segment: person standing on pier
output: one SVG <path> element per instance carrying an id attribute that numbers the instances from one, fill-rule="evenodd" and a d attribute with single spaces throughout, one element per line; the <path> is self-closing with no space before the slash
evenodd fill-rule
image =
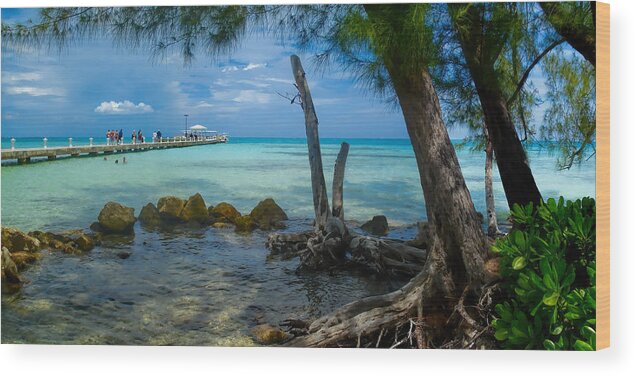
<path id="1" fill-rule="evenodd" d="M 135 142 L 136 134 L 135 130 L 132 131 L 131 142 L 133 144 L 137 143 Z"/>
<path id="2" fill-rule="evenodd" d="M 119 139 L 121 144 L 123 144 L 123 131 L 121 128 L 118 133 Z"/>
<path id="3" fill-rule="evenodd" d="M 162 134 L 160 130 L 160 128 L 157 132 L 157 137 L 160 143 L 162 140 Z"/>
<path id="4" fill-rule="evenodd" d="M 111 144 L 110 143 L 110 135 L 111 131 L 109 128 L 106 133 L 106 137 L 107 145 Z"/>

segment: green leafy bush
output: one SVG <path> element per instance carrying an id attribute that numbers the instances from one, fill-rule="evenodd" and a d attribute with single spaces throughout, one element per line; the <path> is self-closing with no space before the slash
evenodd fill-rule
<path id="1" fill-rule="evenodd" d="M 506 298 L 495 307 L 495 318 L 492 324 L 495 330 L 495 337 L 506 348 L 518 349 L 577 350 L 595 350 L 595 316 L 596 312 L 595 287 L 595 215 L 595 200 L 591 198 L 565 202 L 562 196 L 558 201 L 551 199 L 537 207 L 531 204 L 524 207 L 514 205 L 511 211 L 513 230 L 494 244 L 493 251 L 500 255 L 500 270 L 504 279 L 503 290 Z"/>

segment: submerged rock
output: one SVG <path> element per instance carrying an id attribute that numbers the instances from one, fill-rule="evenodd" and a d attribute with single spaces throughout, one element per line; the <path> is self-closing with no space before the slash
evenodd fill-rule
<path id="1" fill-rule="evenodd" d="M 126 259 L 130 257 L 131 256 L 131 252 L 125 251 L 121 251 L 116 254 L 120 259 Z"/>
<path id="2" fill-rule="evenodd" d="M 134 209 L 115 202 L 108 202 L 100 212 L 98 218 L 99 225 L 101 232 L 112 233 L 129 233 L 133 231 L 133 226 L 136 221 L 134 214 Z"/>
<path id="3" fill-rule="evenodd" d="M 15 283 L 21 283 L 21 281 L 16 264 L 14 262 L 9 251 L 6 247 L 2 247 L 1 262 L 1 278 L 2 282 Z"/>
<path id="4" fill-rule="evenodd" d="M 234 223 L 237 218 L 241 216 L 241 214 L 235 207 L 230 204 L 225 202 L 221 202 L 212 209 L 210 216 L 210 222 L 213 223 L 219 222 L 230 223 Z"/>
<path id="5" fill-rule="evenodd" d="M 167 196 L 159 199 L 157 206 L 159 213 L 161 219 L 165 221 L 172 222 L 177 222 L 181 221 L 180 215 L 186 203 L 183 199 L 173 196 Z"/>
<path id="6" fill-rule="evenodd" d="M 93 249 L 95 245 L 93 239 L 87 235 L 86 234 L 82 234 L 74 241 L 75 243 L 81 251 L 85 252 L 89 251 Z"/>
<path id="7" fill-rule="evenodd" d="M 388 232 L 388 225 L 387 218 L 383 215 L 378 215 L 380 216 L 375 216 L 369 221 L 363 224 L 361 227 L 362 230 L 370 234 L 378 236 L 385 236 Z"/>
<path id="8" fill-rule="evenodd" d="M 217 223 L 213 223 L 212 226 L 213 227 L 217 229 L 221 229 L 230 228 L 232 227 L 232 224 L 228 223 L 220 222 L 215 222 Z"/>
<path id="9" fill-rule="evenodd" d="M 12 260 L 17 267 L 18 271 L 22 271 L 26 269 L 30 265 L 34 263 L 35 261 L 39 260 L 41 256 L 40 253 L 29 252 L 23 251 L 17 252 L 11 252 L 10 255 Z"/>
<path id="10" fill-rule="evenodd" d="M 279 328 L 266 324 L 255 326 L 251 331 L 256 341 L 260 343 L 265 345 L 278 344 L 283 342 L 289 338 L 289 335 Z"/>
<path id="11" fill-rule="evenodd" d="M 250 215 L 244 215 L 235 219 L 235 231 L 238 232 L 249 232 L 253 231 L 256 227 L 256 225 Z"/>
<path id="12" fill-rule="evenodd" d="M 283 222 L 288 219 L 288 217 L 282 208 L 276 204 L 272 198 L 267 198 L 259 203 L 251 212 L 250 216 L 260 229 L 265 230 L 278 229 L 286 227 Z"/>
<path id="13" fill-rule="evenodd" d="M 2 227 L 1 234 L 1 241 L 3 246 L 7 248 L 11 252 L 16 252 L 20 251 L 35 252 L 40 250 L 41 244 L 40 240 L 27 234 L 15 229 L 6 227 Z"/>
<path id="14" fill-rule="evenodd" d="M 142 208 L 138 218 L 141 223 L 148 226 L 155 226 L 159 225 L 161 221 L 159 211 L 156 206 L 152 203 L 148 203 Z"/>
<path id="15" fill-rule="evenodd" d="M 179 216 L 182 221 L 189 222 L 197 222 L 201 224 L 206 224 L 209 220 L 208 210 L 206 206 L 205 202 L 202 196 L 198 192 L 196 194 L 190 197 L 185 204 Z"/>

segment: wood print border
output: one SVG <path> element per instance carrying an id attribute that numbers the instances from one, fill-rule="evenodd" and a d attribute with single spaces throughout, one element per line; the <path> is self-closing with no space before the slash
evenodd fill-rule
<path id="1" fill-rule="evenodd" d="M 610 8 L 609 4 L 596 2 L 596 143 L 597 147 L 596 166 L 596 196 L 597 200 L 596 213 L 596 235 L 597 249 L 596 258 L 597 266 L 596 283 L 596 300 L 597 304 L 596 313 L 596 349 L 600 350 L 610 346 Z"/>

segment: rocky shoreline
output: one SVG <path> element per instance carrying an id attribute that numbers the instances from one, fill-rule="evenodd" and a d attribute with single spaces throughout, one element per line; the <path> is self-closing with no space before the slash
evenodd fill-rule
<path id="1" fill-rule="evenodd" d="M 202 196 L 198 192 L 186 200 L 173 196 L 160 197 L 156 205 L 149 203 L 142 208 L 138 218 L 134 215 L 135 209 L 116 202 L 107 202 L 100 212 L 96 221 L 90 225 L 91 233 L 80 230 L 72 230 L 56 233 L 52 232 L 32 231 L 27 233 L 8 227 L 2 227 L 1 279 L 4 292 L 17 292 L 23 283 L 21 273 L 41 258 L 41 251 L 47 250 L 63 252 L 74 255 L 82 255 L 101 243 L 102 237 L 113 234 L 134 235 L 134 225 L 138 220 L 143 227 L 150 229 L 168 229 L 180 225 L 211 226 L 215 228 L 234 228 L 237 233 L 248 233 L 258 229 L 264 230 L 283 229 L 288 216 L 280 206 L 270 197 L 259 202 L 249 214 L 242 214 L 232 205 L 226 202 L 222 202 L 214 206 L 207 206 Z"/>

